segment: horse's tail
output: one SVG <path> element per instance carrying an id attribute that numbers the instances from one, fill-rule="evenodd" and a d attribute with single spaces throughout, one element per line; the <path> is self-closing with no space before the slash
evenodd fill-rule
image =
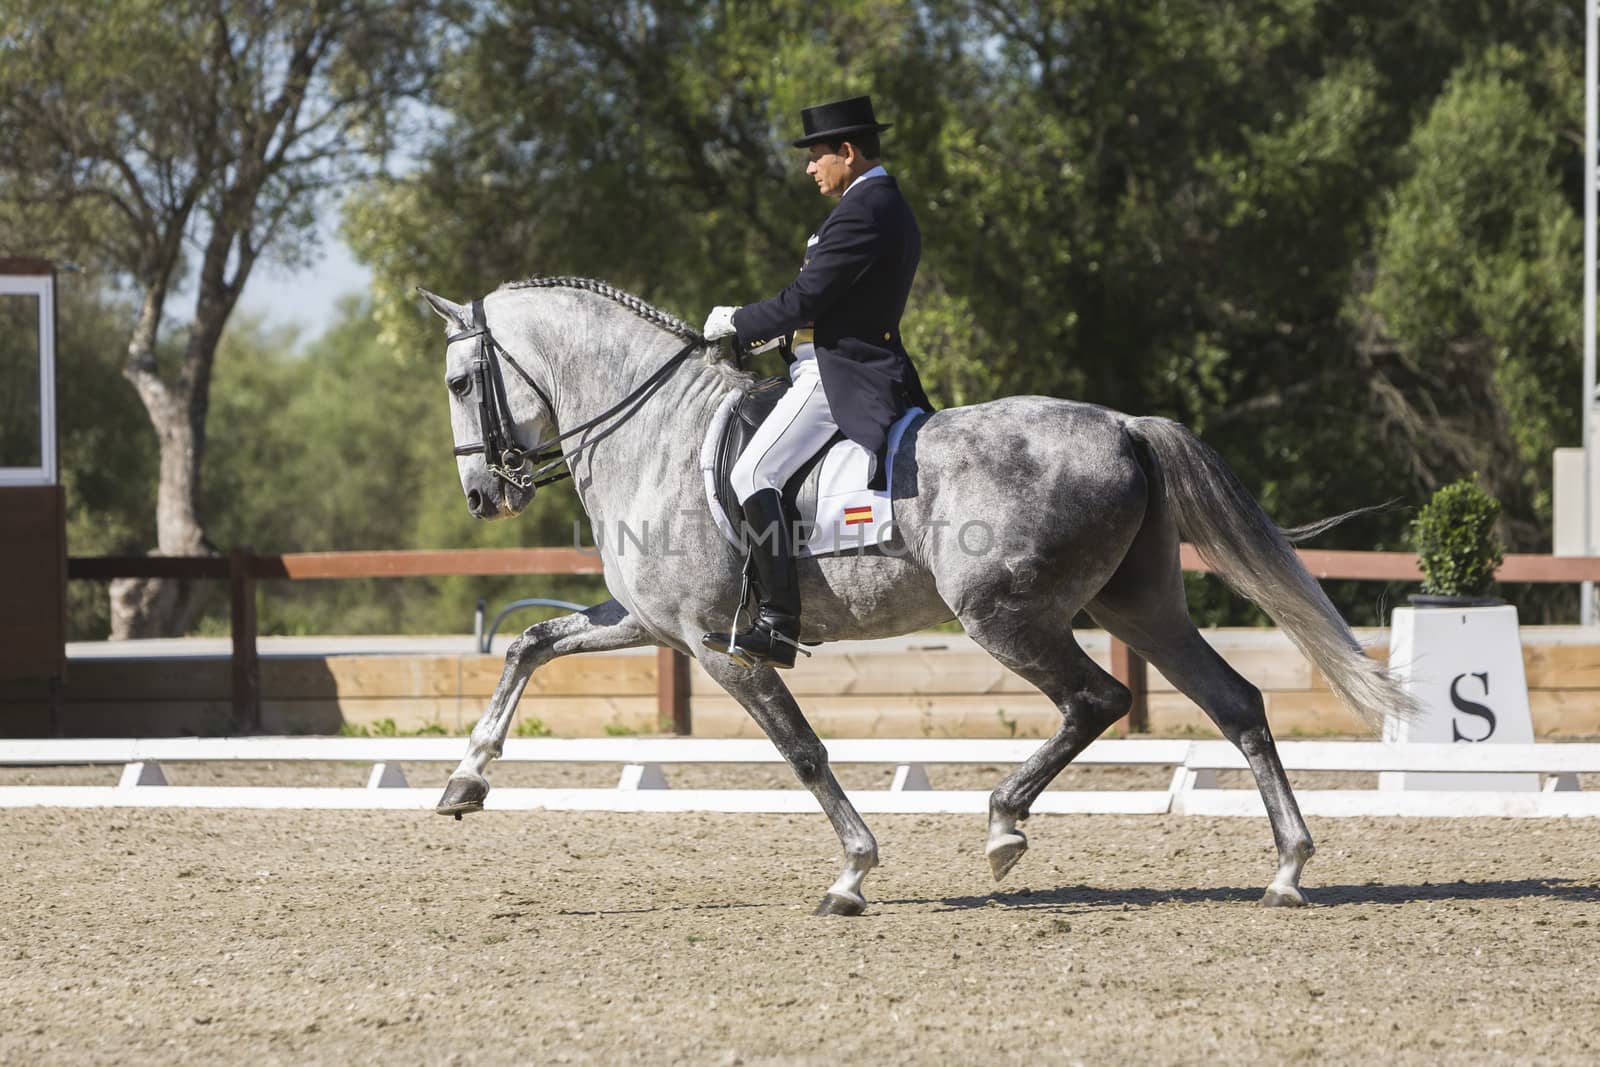
<path id="1" fill-rule="evenodd" d="M 1262 608 L 1326 678 L 1333 691 L 1375 730 L 1388 718 L 1410 719 L 1421 711 L 1413 697 L 1400 687 L 1383 665 L 1368 657 L 1315 578 L 1304 568 L 1286 536 L 1266 514 L 1221 457 L 1180 424 L 1163 418 L 1142 417 L 1129 419 L 1126 432 L 1143 447 L 1150 461 L 1145 464 L 1173 513 L 1178 528 L 1230 587 Z"/>

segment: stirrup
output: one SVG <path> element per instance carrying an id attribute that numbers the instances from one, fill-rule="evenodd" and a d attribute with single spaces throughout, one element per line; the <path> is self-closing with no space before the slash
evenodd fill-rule
<path id="1" fill-rule="evenodd" d="M 794 667 L 795 659 L 793 653 L 786 657 L 776 657 L 766 653 L 756 652 L 738 643 L 739 634 L 729 633 L 727 653 L 734 662 L 750 670 L 765 665 L 780 669 L 788 669 Z M 776 645 L 787 645 L 796 653 L 809 657 L 813 654 L 801 645 L 798 641 L 767 626 L 761 626 L 757 622 L 746 635 L 759 633 L 768 640 L 770 650 L 776 652 Z"/>
<path id="2" fill-rule="evenodd" d="M 759 616 L 752 618 L 748 629 L 742 632 L 738 628 L 740 612 L 736 612 L 730 631 L 705 633 L 702 638 L 702 645 L 710 650 L 728 655 L 737 665 L 750 669 L 767 664 L 784 670 L 794 665 L 794 655 L 776 658 L 768 653 L 776 651 L 777 646 L 787 646 L 797 653 L 809 657 L 813 654 L 801 645 L 799 641 L 762 623 Z M 769 652 L 761 652 L 753 650 L 740 642 L 741 637 L 748 641 L 766 639 Z"/>
<path id="3" fill-rule="evenodd" d="M 750 583 L 749 566 L 749 557 L 747 552 L 745 568 L 742 573 L 740 594 L 729 629 L 725 634 L 719 631 L 707 632 L 702 635 L 701 644 L 712 651 L 733 657 L 744 666 L 752 666 L 736 654 L 739 650 L 737 639 L 740 615 L 747 610 Z M 753 616 L 751 622 L 753 627 L 755 620 Z"/>
<path id="4" fill-rule="evenodd" d="M 792 647 L 794 651 L 809 657 L 811 653 L 801 646 L 797 638 L 792 638 L 762 623 L 759 610 L 753 614 L 749 612 L 751 577 L 749 548 L 742 577 L 740 594 L 728 632 L 707 632 L 702 637 L 702 645 L 711 650 L 728 655 L 737 664 L 749 670 L 765 664 L 784 669 L 792 667 L 795 658 L 792 654 L 787 657 L 787 662 L 743 647 L 739 644 L 741 615 L 749 618 L 749 626 L 742 634 L 748 639 L 759 634 L 767 638 L 769 646 L 784 644 Z"/>

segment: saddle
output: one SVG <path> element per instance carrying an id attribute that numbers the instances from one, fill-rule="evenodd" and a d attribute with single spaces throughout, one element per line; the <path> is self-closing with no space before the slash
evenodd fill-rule
<path id="1" fill-rule="evenodd" d="M 717 503 L 728 520 L 731 529 L 738 530 L 743 520 L 742 511 L 731 487 L 731 470 L 757 429 L 792 385 L 787 377 L 770 377 L 757 381 L 737 401 L 723 429 L 715 454 L 714 483 Z M 791 520 L 815 514 L 821 464 L 829 449 L 844 436 L 838 432 L 794 474 L 785 486 L 782 495 L 785 509 Z"/>

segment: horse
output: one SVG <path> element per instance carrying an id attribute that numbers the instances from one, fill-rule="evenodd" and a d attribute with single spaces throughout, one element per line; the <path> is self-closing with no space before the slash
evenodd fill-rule
<path id="1" fill-rule="evenodd" d="M 1080 609 L 1134 650 L 1199 706 L 1247 759 L 1270 819 L 1279 864 L 1260 901 L 1263 906 L 1303 906 L 1302 871 L 1315 849 L 1277 753 L 1260 692 L 1206 644 L 1189 616 L 1179 558 L 1181 534 L 1235 591 L 1262 607 L 1322 673 L 1338 697 L 1374 728 L 1415 706 L 1383 666 L 1368 656 L 1280 530 L 1217 453 L 1177 422 L 1057 398 L 1017 396 L 935 412 L 907 427 L 892 456 L 894 536 L 881 552 L 800 559 L 804 643 L 888 638 L 956 619 L 976 643 L 1056 704 L 1061 726 L 991 792 L 984 852 L 998 883 L 1029 848 L 1022 824 L 1036 798 L 1079 752 L 1129 710 L 1132 694 L 1091 659 L 1075 640 L 1072 623 Z M 446 380 L 459 477 L 470 513 L 484 520 L 515 516 L 564 468 L 596 534 L 609 600 L 531 627 L 511 642 L 502 675 L 435 810 L 458 818 L 483 807 L 488 763 L 501 754 L 516 706 L 532 672 L 558 656 L 653 645 L 688 653 L 750 714 L 819 803 L 840 840 L 845 862 L 815 913 L 850 916 L 864 911 L 863 879 L 880 862 L 877 841 L 829 769 L 828 754 L 776 669 L 743 667 L 701 646 L 701 634 L 725 629 L 744 598 L 744 556 L 711 523 L 699 460 L 702 440 L 724 397 L 754 383 L 687 323 L 603 282 L 566 276 L 510 282 L 466 306 L 418 289 L 446 325 Z M 977 519 L 993 536 L 958 535 Z"/>

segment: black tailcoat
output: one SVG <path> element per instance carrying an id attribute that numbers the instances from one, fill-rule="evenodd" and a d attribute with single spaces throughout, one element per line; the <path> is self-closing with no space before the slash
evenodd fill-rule
<path id="1" fill-rule="evenodd" d="M 892 177 L 880 176 L 852 185 L 819 228 L 798 277 L 774 298 L 740 307 L 733 318 L 739 344 L 745 346 L 811 326 L 818 367 L 828 404 L 842 433 L 876 455 L 875 489 L 884 486 L 888 429 L 910 406 L 933 410 L 901 340 L 900 321 L 920 257 L 920 232 L 913 213 Z"/>

